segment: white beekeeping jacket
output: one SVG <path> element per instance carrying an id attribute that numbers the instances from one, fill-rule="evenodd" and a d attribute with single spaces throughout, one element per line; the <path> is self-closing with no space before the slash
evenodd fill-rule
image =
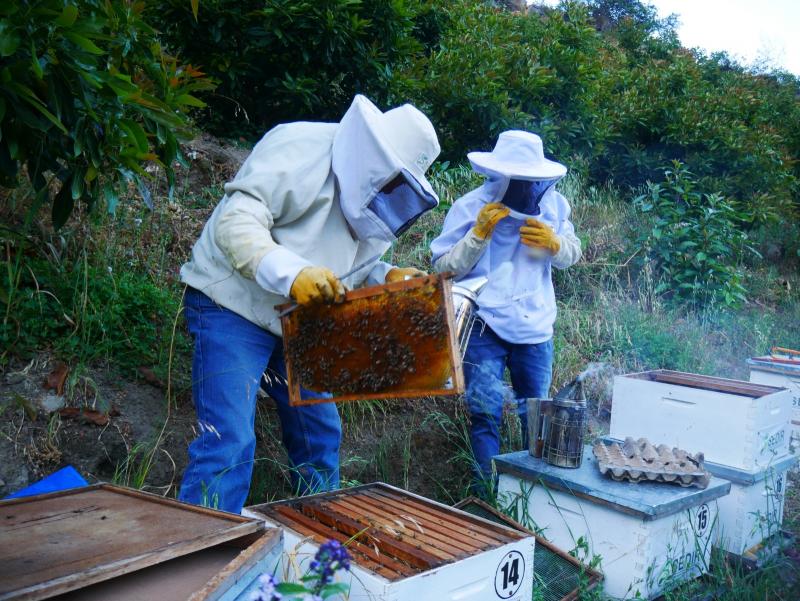
<path id="1" fill-rule="evenodd" d="M 382 114 L 364 97 L 358 96 L 340 124 L 302 122 L 280 125 L 269 131 L 255 147 L 233 180 L 225 186 L 225 195 L 212 213 L 192 251 L 190 260 L 181 267 L 181 280 L 204 293 L 219 304 L 280 336 L 280 324 L 274 306 L 289 302 L 289 290 L 298 272 L 308 265 L 324 266 L 341 275 L 371 257 L 385 253 L 395 237 L 368 209 L 377 191 L 401 173 L 411 178 L 409 165 L 403 162 L 386 142 L 375 120 Z M 383 283 L 386 273 L 392 266 L 378 260 L 343 281 L 350 289 L 363 284 Z M 420 189 L 433 193 L 422 174 L 439 152 L 434 133 L 435 148 L 424 148 L 426 161 L 414 167 Z"/>
<path id="2" fill-rule="evenodd" d="M 541 213 L 534 218 L 550 226 L 559 237 L 561 244 L 559 252 L 551 258 L 534 257 L 526 246 L 520 243 L 519 229 L 530 216 L 514 213 L 499 222 L 490 238 L 482 241 L 470 231 L 483 205 L 503 199 L 509 179 L 494 179 L 458 199 L 448 213 L 441 234 L 431 244 L 434 266 L 439 271 L 454 271 L 458 279 L 486 277 L 488 281 L 477 297 L 478 315 L 506 342 L 525 344 L 538 344 L 551 339 L 557 312 L 551 270 L 552 266 L 563 269 L 577 262 L 581 255 L 581 245 L 570 219 L 571 209 L 565 197 L 552 188 L 544 195 L 539 205 Z"/>

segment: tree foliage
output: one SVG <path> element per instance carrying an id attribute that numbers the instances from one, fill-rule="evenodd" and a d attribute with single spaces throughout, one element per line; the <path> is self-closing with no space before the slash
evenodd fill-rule
<path id="1" fill-rule="evenodd" d="M 215 130 L 230 133 L 231 123 L 238 123 L 241 129 L 251 124 L 258 130 L 276 123 L 300 119 L 337 120 L 356 92 L 378 98 L 385 97 L 396 63 L 416 54 L 422 47 L 411 34 L 414 23 L 405 0 L 378 1 L 344 0 L 210 0 L 201 2 L 196 20 L 187 0 L 161 0 L 152 4 L 147 16 L 161 32 L 163 39 L 183 56 L 200 65 L 219 82 L 216 93 L 207 97 L 209 109 L 205 114 L 206 123 Z"/>
<path id="2" fill-rule="evenodd" d="M 145 2 L 118 0 L 23 0 L 3 4 L 0 10 L 0 184 L 6 188 L 19 184 L 21 173 L 28 177 L 36 194 L 35 209 L 52 197 L 52 221 L 57 228 L 65 223 L 78 202 L 90 206 L 103 199 L 112 212 L 117 202 L 119 183 L 135 179 L 145 191 L 144 180 L 150 176 L 143 166 L 154 163 L 164 168 L 172 183 L 174 161 L 180 157 L 178 140 L 189 135 L 188 109 L 204 105 L 192 94 L 211 86 L 200 72 L 163 53 L 154 31 L 141 19 Z"/>
<path id="3" fill-rule="evenodd" d="M 741 223 L 748 218 L 729 201 L 717 193 L 701 193 L 692 175 L 682 164 L 676 161 L 665 173 L 665 182 L 661 184 L 649 184 L 647 193 L 636 199 L 637 207 L 652 220 L 641 242 L 663 279 L 656 289 L 657 293 L 666 293 L 703 305 L 723 304 L 733 307 L 746 299 L 739 265 L 744 252 L 751 249 L 747 243 L 747 235 L 741 228 Z"/>
<path id="4" fill-rule="evenodd" d="M 754 73 L 721 54 L 707 56 L 679 46 L 672 19 L 657 20 L 654 8 L 635 0 L 564 1 L 556 9 L 541 8 L 527 15 L 496 11 L 480 0 L 467 0 L 455 3 L 433 2 L 446 16 L 447 25 L 433 51 L 417 57 L 393 78 L 392 101 L 413 100 L 431 116 L 440 135 L 446 158 L 460 161 L 468 150 L 491 148 L 501 130 L 516 127 L 538 132 L 554 157 L 587 174 L 592 181 L 634 186 L 662 179 L 664 166 L 677 159 L 686 165 L 705 189 L 718 190 L 748 215 L 746 226 L 770 219 L 799 201 L 800 155 L 800 80 L 783 72 Z"/>

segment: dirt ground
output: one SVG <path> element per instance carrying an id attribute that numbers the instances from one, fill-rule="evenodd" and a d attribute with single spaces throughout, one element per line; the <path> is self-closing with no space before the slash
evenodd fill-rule
<path id="1" fill-rule="evenodd" d="M 0 498 L 22 488 L 64 466 L 73 465 L 89 482 L 110 481 L 139 486 L 160 494 L 174 496 L 187 462 L 187 446 L 196 435 L 195 413 L 186 394 L 168 407 L 164 389 L 142 380 L 127 380 L 107 370 L 94 369 L 78 376 L 78 386 L 60 391 L 49 389 L 44 385 L 60 364 L 51 359 L 41 357 L 26 364 L 14 363 L 2 376 L 0 390 Z M 344 407 L 342 472 L 345 482 L 389 481 L 437 498 L 447 498 L 449 487 L 463 488 L 463 474 L 452 465 L 444 475 L 442 469 L 459 449 L 458 433 L 449 430 L 457 403 L 452 398 L 397 402 L 388 413 L 379 405 Z M 290 494 L 286 455 L 281 444 L 279 422 L 272 402 L 267 397 L 260 399 L 257 426 L 258 441 L 251 498 L 254 503 L 284 497 Z"/>

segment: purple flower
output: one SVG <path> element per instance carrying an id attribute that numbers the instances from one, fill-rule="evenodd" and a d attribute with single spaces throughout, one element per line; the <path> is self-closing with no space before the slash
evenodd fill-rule
<path id="1" fill-rule="evenodd" d="M 282 595 L 274 590 L 277 583 L 273 576 L 265 573 L 260 576 L 258 580 L 259 584 L 259 588 L 251 593 L 248 601 L 281 601 Z"/>
<path id="2" fill-rule="evenodd" d="M 331 583 L 335 572 L 341 569 L 346 570 L 350 570 L 350 557 L 348 551 L 339 541 L 334 540 L 330 540 L 321 545 L 309 567 L 311 572 L 317 575 L 317 585 L 314 592 L 320 592 L 322 588 Z"/>

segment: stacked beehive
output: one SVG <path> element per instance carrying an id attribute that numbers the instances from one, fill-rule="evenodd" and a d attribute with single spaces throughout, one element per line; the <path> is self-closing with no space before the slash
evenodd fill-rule
<path id="1" fill-rule="evenodd" d="M 734 380 L 662 370 L 619 376 L 615 379 L 610 434 L 611 439 L 646 437 L 653 441 L 705 454 L 706 468 L 713 474 L 731 482 L 731 493 L 719 500 L 719 522 L 716 526 L 716 545 L 731 553 L 744 555 L 780 530 L 782 522 L 786 473 L 794 462 L 789 447 L 792 394 L 785 388 Z"/>
<path id="2" fill-rule="evenodd" d="M 750 358 L 748 362 L 750 369 L 750 382 L 786 388 L 791 391 L 792 397 L 791 431 L 790 448 L 795 454 L 800 446 L 800 353 L 793 351 L 784 354 L 782 349 L 774 349 L 772 355 Z"/>

